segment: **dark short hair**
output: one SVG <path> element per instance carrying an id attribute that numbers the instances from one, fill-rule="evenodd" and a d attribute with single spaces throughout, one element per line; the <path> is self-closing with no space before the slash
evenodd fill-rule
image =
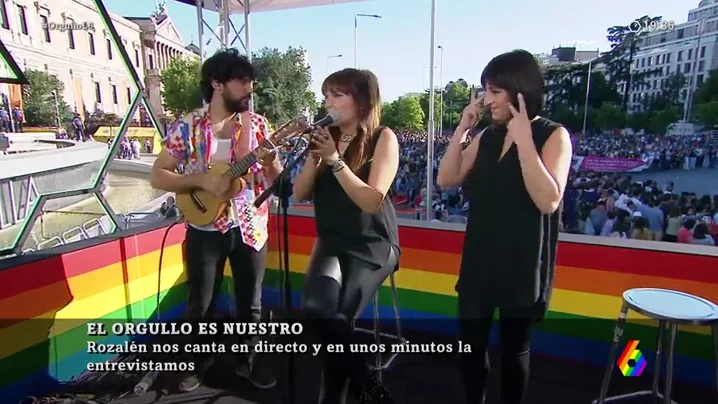
<path id="1" fill-rule="evenodd" d="M 514 107 L 518 108 L 517 94 L 522 93 L 526 104 L 527 114 L 530 119 L 540 114 L 543 109 L 545 88 L 543 75 L 540 66 L 532 54 L 524 50 L 515 50 L 494 57 L 488 64 L 481 75 L 481 84 L 485 89 L 488 84 L 502 89 L 508 92 Z"/>
<path id="2" fill-rule="evenodd" d="M 214 90 L 211 83 L 215 80 L 223 84 L 233 79 L 248 80 L 255 80 L 255 70 L 247 57 L 239 53 L 238 49 L 224 49 L 217 52 L 203 63 L 201 70 L 201 75 L 200 84 L 203 98 L 205 102 L 210 103 Z"/>

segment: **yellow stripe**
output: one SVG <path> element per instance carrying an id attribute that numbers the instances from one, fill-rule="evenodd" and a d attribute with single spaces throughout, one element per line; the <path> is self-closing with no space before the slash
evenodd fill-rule
<path id="1" fill-rule="evenodd" d="M 48 312 L 31 320 L 16 324 L 0 331 L 0 340 L 6 341 L 0 348 L 0 360 L 42 341 L 48 335 L 37 332 L 36 326 L 53 319 L 63 321 L 55 321 L 50 332 L 50 337 L 59 335 L 92 319 L 99 318 L 157 293 L 157 271 L 159 252 L 153 252 L 127 260 L 126 264 L 118 263 L 69 279 L 67 284 L 74 299 L 69 305 L 57 312 Z M 582 292 L 555 289 L 550 310 L 601 319 L 616 319 L 621 307 L 621 298 Z M 397 286 L 404 289 L 453 296 L 456 276 L 404 268 L 396 273 Z M 161 290 L 165 290 L 185 280 L 182 262 L 181 246 L 175 246 L 165 250 Z M 308 256 L 301 254 L 290 254 L 290 271 L 304 274 L 308 263 Z M 278 255 L 269 254 L 267 267 L 279 268 Z M 696 327 L 681 327 L 685 331 L 708 334 L 708 330 Z M 648 321 L 646 317 L 630 312 L 629 321 Z M 142 313 L 131 313 L 132 318 L 145 319 L 150 314 L 141 309 Z M 102 293 L 97 293 L 98 285 L 116 284 Z M 130 282 L 125 286 L 122 273 L 125 269 Z M 225 274 L 230 275 L 228 264 L 225 268 Z M 126 321 L 125 316 L 116 320 Z M 43 336 L 33 339 L 27 336 Z"/>
<path id="2" fill-rule="evenodd" d="M 123 269 L 121 263 L 115 263 L 69 279 L 66 286 L 68 295 L 74 300 L 83 299 L 95 295 L 112 286 L 125 283 Z M 158 270 L 159 251 L 144 254 L 141 259 L 133 258 L 127 261 L 127 277 L 130 282 L 145 276 L 156 274 Z M 41 296 L 56 295 L 57 283 L 48 285 L 13 296 L 2 300 L 2 305 L 8 307 L 18 307 L 26 305 L 28 301 L 36 300 Z M 181 248 L 168 247 L 163 258 L 163 267 L 182 265 Z M 75 281 L 80 278 L 83 285 L 91 285 L 91 287 L 74 287 Z M 140 271 L 139 264 L 140 260 L 145 263 L 155 264 L 146 266 Z M 23 312 L 29 311 L 27 307 Z M 129 299 L 134 302 L 134 299 Z"/>
<path id="3" fill-rule="evenodd" d="M 123 265 L 119 263 L 103 268 L 101 273 L 108 274 L 116 285 L 102 292 L 93 294 L 88 291 L 97 290 L 98 277 L 93 275 L 95 271 L 68 279 L 68 287 L 74 297 L 71 303 L 57 312 L 52 311 L 0 330 L 0 341 L 5 341 L 0 347 L 0 360 L 38 343 L 48 338 L 59 335 L 71 329 L 82 325 L 91 320 L 99 318 L 156 294 L 158 283 L 156 254 L 150 253 L 126 261 L 129 279 L 134 279 L 126 285 L 122 281 Z M 169 257 L 167 266 L 163 264 L 160 290 L 166 290 L 185 280 L 182 262 L 170 257 L 180 252 L 179 248 L 175 254 L 164 254 Z M 145 319 L 152 313 L 130 313 L 133 319 Z M 139 268 L 147 268 L 154 263 L 155 271 L 145 269 L 141 274 Z M 38 327 L 51 327 L 48 332 L 38 332 Z M 127 321 L 128 317 L 122 316 L 118 321 Z"/>
<path id="4" fill-rule="evenodd" d="M 552 296 L 550 310 L 570 314 L 594 318 L 615 320 L 618 316 L 623 302 L 620 297 L 568 290 L 554 289 Z M 450 296 L 456 296 L 455 288 L 456 276 L 447 274 L 429 272 L 408 268 L 402 268 L 395 274 L 397 287 L 410 290 Z M 290 270 L 295 273 L 305 273 L 308 265 L 309 256 L 301 254 L 290 254 Z M 627 320 L 633 323 L 638 322 L 645 324 L 652 320 L 640 314 L 630 311 Z M 681 326 L 681 330 L 695 333 L 708 335 L 711 331 L 705 327 L 697 327 Z M 278 254 L 269 254 L 266 265 L 271 268 L 279 268 Z M 389 286 L 389 280 L 384 281 L 385 286 Z"/>

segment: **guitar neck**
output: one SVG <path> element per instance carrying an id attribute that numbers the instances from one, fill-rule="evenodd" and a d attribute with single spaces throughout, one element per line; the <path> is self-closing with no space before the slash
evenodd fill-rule
<path id="1" fill-rule="evenodd" d="M 266 139 L 264 139 L 261 145 L 235 163 L 231 165 L 229 170 L 226 171 L 224 175 L 228 176 L 230 180 L 234 181 L 240 177 L 246 175 L 250 167 L 258 161 L 258 157 L 260 153 L 260 149 L 263 148 L 269 150 L 273 150 L 276 146 Z"/>

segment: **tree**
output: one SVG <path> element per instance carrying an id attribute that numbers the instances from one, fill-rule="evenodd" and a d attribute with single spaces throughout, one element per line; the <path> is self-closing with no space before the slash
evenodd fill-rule
<path id="1" fill-rule="evenodd" d="M 202 106 L 202 101 L 201 90 L 199 85 L 200 71 L 201 66 L 198 58 L 188 58 L 178 57 L 172 59 L 167 66 L 161 73 L 160 79 L 163 86 L 161 93 L 165 110 L 178 118 Z"/>
<path id="2" fill-rule="evenodd" d="M 636 131 L 647 130 L 649 129 L 650 116 L 651 117 L 650 113 L 648 112 L 637 111 L 627 115 L 626 126 Z"/>
<path id="3" fill-rule="evenodd" d="M 443 122 L 445 128 L 452 128 L 458 124 L 462 112 L 470 100 L 470 94 L 471 90 L 466 82 L 462 79 L 458 79 L 457 81 L 448 83 L 444 90 L 443 105 L 444 109 Z M 428 105 L 428 98 L 427 100 L 427 107 Z"/>
<path id="4" fill-rule="evenodd" d="M 675 107 L 670 107 L 663 110 L 653 112 L 650 117 L 648 123 L 648 129 L 651 133 L 658 134 L 665 134 L 667 130 L 668 126 L 677 121 L 681 118 L 681 112 Z"/>
<path id="5" fill-rule="evenodd" d="M 382 123 L 388 126 L 398 130 L 408 129 L 414 131 L 422 130 L 424 123 L 424 113 L 421 107 L 419 97 L 415 96 L 403 96 L 391 103 L 384 104 L 382 116 Z"/>
<path id="6" fill-rule="evenodd" d="M 597 112 L 596 121 L 597 126 L 602 130 L 608 130 L 616 128 L 623 128 L 626 124 L 626 115 L 619 105 L 614 103 L 606 103 L 601 105 Z"/>
<path id="7" fill-rule="evenodd" d="M 317 104 L 316 113 L 315 111 L 315 116 L 320 118 L 326 116 L 327 114 L 327 112 L 323 102 Z"/>
<path id="8" fill-rule="evenodd" d="M 652 111 L 661 111 L 672 108 L 683 110 L 683 104 L 680 100 L 680 94 L 687 84 L 687 79 L 682 73 L 676 73 L 666 78 L 662 85 L 661 90 L 657 97 L 646 100 L 646 107 Z"/>
<path id="9" fill-rule="evenodd" d="M 577 131 L 582 125 L 582 115 L 580 118 L 577 113 L 566 105 L 559 105 L 556 110 L 551 116 L 552 119 L 563 124 L 572 131 Z"/>
<path id="10" fill-rule="evenodd" d="M 718 69 L 710 71 L 707 78 L 699 85 L 695 93 L 694 98 L 694 104 L 697 105 L 714 101 L 718 101 Z"/>
<path id="11" fill-rule="evenodd" d="M 49 126 L 54 127 L 57 123 L 55 104 L 52 93 L 54 90 L 57 95 L 57 101 L 61 124 L 69 121 L 72 116 L 72 111 L 64 100 L 62 95 L 64 91 L 64 83 L 59 80 L 56 76 L 37 70 L 27 69 L 25 74 L 30 84 L 22 86 L 24 117 L 28 126 Z"/>
<path id="12" fill-rule="evenodd" d="M 708 76 L 698 87 L 693 98 L 693 103 L 695 106 L 693 109 L 693 113 L 696 120 L 702 124 L 711 127 L 718 124 L 718 123 L 713 123 L 713 115 L 715 104 L 710 104 L 717 101 L 718 101 L 718 69 L 710 71 Z"/>
<path id="13" fill-rule="evenodd" d="M 421 108 L 424 114 L 424 118 L 423 125 L 426 128 L 428 124 L 429 115 L 430 95 L 430 90 L 426 89 L 419 97 L 419 100 Z M 434 110 L 435 114 L 435 122 L 438 123 L 441 116 L 441 104 L 440 89 L 437 88 L 435 91 Z"/>
<path id="14" fill-rule="evenodd" d="M 549 112 L 549 116 L 558 111 L 559 107 L 566 107 L 575 111 L 577 108 L 585 103 L 585 89 L 586 77 L 588 69 L 587 65 L 580 64 L 578 65 L 565 65 L 549 68 L 546 73 L 547 91 L 548 95 L 545 108 Z M 576 83 L 582 83 L 578 86 Z"/>
<path id="15" fill-rule="evenodd" d="M 567 107 L 574 111 L 585 109 L 586 99 L 586 91 L 588 68 L 588 64 L 579 64 L 554 68 L 547 70 L 547 80 L 549 84 L 547 88 L 547 100 L 545 108 L 549 116 L 553 118 L 558 108 Z M 604 103 L 619 103 L 621 99 L 620 95 L 610 84 L 602 72 L 591 71 L 590 89 L 588 93 L 589 117 L 592 110 L 598 110 Z M 579 114 L 583 120 L 583 111 Z"/>
<path id="16" fill-rule="evenodd" d="M 644 37 L 648 34 L 647 30 L 637 32 L 628 25 L 619 25 L 608 28 L 607 33 L 607 38 L 611 45 L 611 50 L 603 54 L 602 58 L 606 65 L 610 86 L 617 89 L 619 83 L 625 83 L 622 104 L 624 111 L 627 108 L 629 92 L 633 84 L 644 84 L 646 79 L 654 74 L 658 69 L 642 71 L 631 70 L 636 52 L 639 50 L 639 46 Z M 663 17 L 651 17 L 647 15 L 632 21 L 633 24 L 637 23 L 642 26 L 661 21 Z"/>
<path id="17" fill-rule="evenodd" d="M 275 125 L 280 125 L 299 116 L 306 109 L 311 110 L 316 102 L 314 97 L 307 97 L 311 80 L 311 72 L 309 67 L 306 63 L 306 52 L 301 48 L 289 47 L 285 52 L 281 52 L 277 49 L 264 48 L 253 54 L 253 61 L 257 74 L 257 86 L 255 90 L 255 110 L 265 116 Z"/>
<path id="18" fill-rule="evenodd" d="M 696 105 L 696 117 L 699 123 L 709 128 L 711 128 L 718 125 L 718 101 L 712 101 Z"/>
<path id="19" fill-rule="evenodd" d="M 304 94 L 304 102 L 309 112 L 314 115 L 318 115 L 317 113 L 319 109 L 319 102 L 318 104 L 315 94 L 311 90 L 307 89 Z M 323 116 L 325 115 L 320 115 Z"/>

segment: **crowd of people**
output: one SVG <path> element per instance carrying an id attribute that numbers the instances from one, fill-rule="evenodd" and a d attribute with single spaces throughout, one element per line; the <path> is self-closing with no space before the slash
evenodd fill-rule
<path id="1" fill-rule="evenodd" d="M 125 136 L 117 150 L 116 158 L 120 159 L 135 160 L 139 160 L 141 157 L 141 153 L 152 153 L 152 145 L 149 139 L 146 139 L 143 145 L 137 138 L 128 139 Z M 109 138 L 107 141 L 108 148 L 111 147 L 114 138 Z"/>
<path id="2" fill-rule="evenodd" d="M 633 181 L 630 175 L 622 174 L 605 175 L 593 173 L 573 172 L 564 199 L 563 232 L 603 236 L 711 245 L 718 245 L 718 195 L 698 195 L 688 192 L 673 194 L 673 184 L 658 184 L 653 181 Z M 718 149 L 701 137 L 673 137 L 637 134 L 579 135 L 574 141 L 574 154 L 642 159 L 653 162 L 648 170 L 653 171 L 678 169 L 685 170 L 718 169 Z M 419 132 L 397 131 L 401 147 L 400 166 L 392 191 L 392 197 L 397 208 L 425 219 L 426 203 L 431 203 L 434 221 L 451 222 L 465 222 L 468 205 L 461 188 L 443 190 L 434 184 L 434 195 L 429 199 L 426 194 L 427 134 Z M 434 176 L 450 139 L 450 134 L 435 138 Z"/>
<path id="3" fill-rule="evenodd" d="M 575 155 L 583 156 L 592 155 L 606 157 L 640 159 L 651 162 L 650 170 L 670 170 L 679 169 L 690 170 L 702 168 L 718 168 L 718 148 L 708 143 L 704 136 L 665 136 L 641 134 L 632 135 L 605 133 L 599 134 L 585 134 L 576 138 L 574 150 Z"/>
<path id="4" fill-rule="evenodd" d="M 674 185 L 671 181 L 662 185 L 650 180 L 644 182 L 632 180 L 631 176 L 623 174 L 607 175 L 592 174 L 575 175 L 566 191 L 564 199 L 563 225 L 566 232 L 597 236 L 620 238 L 628 238 L 713 246 L 718 245 L 718 195 L 697 195 L 691 192 L 683 192 L 679 194 L 673 192 Z"/>

